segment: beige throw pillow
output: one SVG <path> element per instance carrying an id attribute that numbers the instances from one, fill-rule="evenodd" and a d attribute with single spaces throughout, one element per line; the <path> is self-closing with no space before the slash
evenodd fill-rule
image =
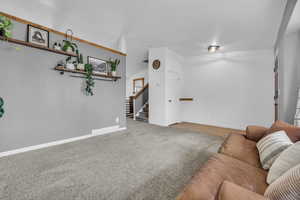
<path id="1" fill-rule="evenodd" d="M 270 184 L 290 169 L 294 167 L 299 164 L 300 164 L 300 142 L 298 142 L 292 145 L 280 154 L 280 155 L 275 161 L 271 167 L 267 177 L 267 183 Z"/>
<path id="2" fill-rule="evenodd" d="M 264 169 L 269 169 L 275 160 L 280 154 L 280 153 L 293 144 L 292 142 L 284 131 L 280 131 L 273 133 L 264 137 L 260 140 L 258 141 L 256 145 L 259 153 L 261 163 Z"/>
<path id="3" fill-rule="evenodd" d="M 299 200 L 300 198 L 300 165 L 297 165 L 297 166 L 289 170 L 280 177 L 270 185 L 267 189 L 264 196 L 272 200 Z"/>

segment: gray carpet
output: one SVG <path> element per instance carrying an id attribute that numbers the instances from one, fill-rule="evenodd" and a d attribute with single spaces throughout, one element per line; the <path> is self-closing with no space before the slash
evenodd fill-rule
<path id="1" fill-rule="evenodd" d="M 128 130 L 112 134 L 92 138 L 71 143 L 12 156 L 0 159 L 0 200 L 127 200 L 163 200 L 174 199 L 191 177 L 208 158 L 212 153 L 216 152 L 223 140 L 221 137 L 213 136 L 171 128 L 164 128 L 130 120 L 128 124 Z"/>

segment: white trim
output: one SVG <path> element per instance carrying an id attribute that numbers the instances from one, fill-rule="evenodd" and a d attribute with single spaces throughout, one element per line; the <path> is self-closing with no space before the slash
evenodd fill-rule
<path id="1" fill-rule="evenodd" d="M 23 148 L 13 150 L 4 152 L 0 152 L 0 158 L 3 157 L 4 157 L 17 154 L 26 152 L 40 149 L 59 145 L 76 141 L 81 140 L 87 139 L 89 138 L 107 134 L 115 132 L 122 131 L 128 129 L 125 127 L 121 128 L 118 126 L 111 126 L 113 127 L 108 127 L 96 130 L 92 130 L 92 134 L 90 134 L 82 136 L 66 139 L 38 145 L 31 146 Z"/>
<path id="2" fill-rule="evenodd" d="M 110 126 L 112 127 L 108 127 L 100 129 L 92 130 L 92 136 L 96 136 L 108 134 L 114 132 L 126 130 L 126 127 L 122 128 L 119 127 L 121 126 Z"/>

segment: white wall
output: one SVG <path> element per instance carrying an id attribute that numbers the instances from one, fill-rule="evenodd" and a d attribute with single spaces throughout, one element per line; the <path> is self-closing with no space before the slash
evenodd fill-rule
<path id="1" fill-rule="evenodd" d="M 193 57 L 186 57 L 184 68 L 184 77 L 185 81 L 183 93 L 184 97 L 194 97 L 194 102 L 187 102 L 182 104 L 183 114 L 183 121 L 232 128 L 243 129 L 249 124 L 270 126 L 273 121 L 274 117 L 273 92 L 274 88 L 273 83 L 273 68 L 274 58 L 272 50 L 258 50 L 260 51 L 235 52 L 219 54 L 209 54 L 205 56 Z"/>
<path id="2" fill-rule="evenodd" d="M 181 103 L 178 99 L 182 97 L 182 93 L 184 81 L 182 67 L 183 61 L 183 57 L 179 55 L 173 51 L 169 50 L 167 50 L 166 57 L 166 65 L 165 78 L 166 82 L 165 83 L 166 112 L 166 124 L 168 125 L 176 123 L 181 122 L 182 119 L 181 114 L 182 114 Z"/>
<path id="3" fill-rule="evenodd" d="M 293 118 L 294 118 L 297 100 L 297 91 L 300 86 L 300 32 L 293 32 L 295 33 L 290 33 L 286 35 L 282 44 L 280 48 L 280 79 L 279 78 L 280 86 L 279 117 L 280 119 L 289 123 L 293 123 Z"/>
<path id="4" fill-rule="evenodd" d="M 163 126 L 167 126 L 167 124 L 165 120 L 166 116 L 166 112 L 165 89 L 165 80 L 166 60 L 167 48 L 153 48 L 149 50 L 149 64 L 148 68 L 149 80 L 149 123 L 158 125 Z M 160 60 L 161 64 L 160 68 L 157 70 L 153 70 L 152 65 L 153 61 L 157 59 L 158 59 Z"/>
<path id="5" fill-rule="evenodd" d="M 163 126 L 167 126 L 174 123 L 181 121 L 181 106 L 179 100 L 181 96 L 183 83 L 182 62 L 183 60 L 181 56 L 172 51 L 167 48 L 153 48 L 149 50 L 149 116 L 149 123 L 158 125 Z M 158 70 L 154 70 L 152 66 L 153 61 L 157 59 L 161 60 L 161 65 Z"/>
<path id="6" fill-rule="evenodd" d="M 148 51 L 143 48 L 137 47 L 132 46 L 130 42 L 128 43 L 127 44 L 127 53 L 128 53 L 126 61 L 126 67 L 127 65 L 126 74 L 126 95 L 127 97 L 132 96 L 133 92 L 133 79 L 138 78 L 145 78 L 145 84 L 149 83 L 148 82 L 148 64 L 142 61 L 148 59 Z"/>

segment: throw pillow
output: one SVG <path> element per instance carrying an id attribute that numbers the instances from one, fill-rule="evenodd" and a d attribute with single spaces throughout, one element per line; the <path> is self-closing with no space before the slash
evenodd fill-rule
<path id="1" fill-rule="evenodd" d="M 281 130 L 284 130 L 293 142 L 295 142 L 300 141 L 300 127 L 298 127 L 294 126 L 282 121 L 276 121 L 271 127 L 271 128 L 267 130 L 265 135 L 268 135 Z"/>
<path id="2" fill-rule="evenodd" d="M 270 184 L 273 182 L 290 169 L 296 166 L 296 165 L 300 164 L 300 142 L 298 142 L 292 145 L 280 154 L 280 155 L 275 161 L 271 167 L 267 177 L 267 183 Z"/>
<path id="3" fill-rule="evenodd" d="M 299 200 L 300 198 L 300 165 L 297 165 L 297 166 L 289 170 L 280 177 L 268 187 L 265 193 L 265 197 L 266 197 L 273 200 Z"/>
<path id="4" fill-rule="evenodd" d="M 256 145 L 258 150 L 261 163 L 264 169 L 269 169 L 275 160 L 280 154 L 280 153 L 293 144 L 285 132 L 286 131 L 279 131 L 272 134 L 266 136 L 259 140 Z"/>

